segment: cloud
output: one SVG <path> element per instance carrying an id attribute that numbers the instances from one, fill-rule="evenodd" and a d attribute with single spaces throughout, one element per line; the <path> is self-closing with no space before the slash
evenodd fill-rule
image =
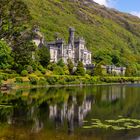
<path id="1" fill-rule="evenodd" d="M 109 7 L 114 7 L 116 2 L 118 1 L 116 0 L 92 0 L 95 2 L 101 5 L 103 5 Z"/>
<path id="2" fill-rule="evenodd" d="M 140 18 L 140 10 L 139 12 L 135 11 L 131 12 L 131 14 L 136 16 Z"/>
<path id="3" fill-rule="evenodd" d="M 108 1 L 106 0 L 92 0 L 94 1 L 101 5 L 109 6 L 108 5 Z"/>

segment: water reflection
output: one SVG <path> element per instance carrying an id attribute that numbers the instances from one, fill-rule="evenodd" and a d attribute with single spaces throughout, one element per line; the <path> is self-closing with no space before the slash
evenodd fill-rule
<path id="1" fill-rule="evenodd" d="M 140 102 L 139 104 L 140 96 L 139 91 L 140 87 L 132 86 L 122 86 L 104 86 L 86 87 L 82 88 L 78 87 L 74 88 L 70 87 L 71 88 L 59 88 L 37 89 L 33 89 L 29 91 L 25 90 L 19 91 L 10 91 L 10 93 L 0 93 L 0 120 L 1 124 L 8 124 L 8 125 L 18 129 L 22 129 L 26 131 L 28 130 L 28 134 L 38 134 L 45 130 L 50 131 L 54 134 L 54 131 L 61 132 L 68 134 L 80 135 L 82 140 L 82 135 L 87 135 L 90 133 L 86 130 L 81 130 L 84 120 L 90 120 L 93 118 L 97 118 L 103 120 L 116 118 L 120 115 L 126 117 L 130 117 L 140 119 L 140 108 L 139 110 Z M 100 133 L 103 133 L 102 131 L 93 131 L 89 134 L 94 136 L 96 135 L 100 137 Z M 113 132 L 104 132 L 105 134 L 104 135 L 112 133 Z"/>
<path id="2" fill-rule="evenodd" d="M 125 89 L 126 89 L 125 86 L 118 86 L 120 87 L 114 86 L 116 87 L 112 86 L 106 87 L 108 89 L 106 90 L 102 90 L 102 95 L 101 100 L 104 101 L 111 101 L 111 102 L 121 98 L 121 99 L 125 99 L 125 92 L 126 94 Z"/>
<path id="3" fill-rule="evenodd" d="M 82 126 L 84 118 L 85 118 L 87 114 L 91 111 L 92 105 L 94 103 L 94 99 L 93 96 L 89 95 L 83 94 L 81 88 L 79 92 L 73 93 L 72 94 L 73 90 L 69 89 L 63 89 L 63 93 L 60 93 L 60 90 L 57 91 L 53 89 L 44 89 L 43 93 L 39 91 L 41 90 L 34 89 L 30 91 L 18 91 L 14 94 L 10 93 L 11 94 L 3 94 L 1 100 L 1 104 L 8 104 L 0 108 L 5 112 L 0 114 L 1 121 L 5 121 L 6 122 L 10 125 L 19 125 L 23 126 L 27 123 L 31 125 L 31 132 L 36 133 L 42 130 L 45 126 L 46 121 L 52 121 L 56 129 L 63 127 L 66 122 L 68 129 L 68 133 L 70 133 L 74 132 L 74 128 L 80 126 Z M 7 105 L 12 105 L 8 108 L 7 109 Z"/>
<path id="4" fill-rule="evenodd" d="M 49 114 L 49 118 L 55 121 L 56 128 L 59 127 L 61 127 L 62 124 L 64 124 L 64 120 L 67 120 L 68 130 L 69 134 L 70 133 L 74 132 L 74 126 L 79 125 L 77 126 L 82 126 L 84 118 L 85 118 L 89 111 L 90 113 L 92 106 L 92 104 L 94 100 L 91 96 L 88 96 L 84 95 L 84 99 L 83 97 L 81 104 L 80 102 L 79 99 L 80 101 L 80 96 L 69 96 L 68 101 L 66 103 L 62 104 L 61 108 L 58 104 L 52 105 L 49 106 L 50 113 Z"/>

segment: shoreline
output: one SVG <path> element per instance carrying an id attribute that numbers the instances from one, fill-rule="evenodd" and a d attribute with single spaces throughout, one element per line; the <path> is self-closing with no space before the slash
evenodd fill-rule
<path id="1" fill-rule="evenodd" d="M 3 80 L 1 85 L 0 88 L 0 92 L 1 90 L 4 91 L 14 89 L 27 89 L 36 88 L 40 88 L 45 87 L 43 88 L 60 87 L 81 87 L 88 86 L 111 85 L 122 85 L 135 84 L 139 84 L 140 82 L 140 77 L 103 77 L 97 76 L 99 77 L 83 76 L 77 76 L 59 75 L 51 75 L 53 76 L 42 77 L 30 76 L 30 78 L 28 77 L 17 77 L 13 79 L 9 79 L 5 81 Z"/>
<path id="2" fill-rule="evenodd" d="M 4 89 L 3 87 L 3 90 L 1 86 L 0 91 L 0 92 L 3 91 L 17 90 L 20 89 L 26 89 L 41 88 L 51 88 L 55 87 L 53 88 L 66 87 L 84 87 L 88 86 L 86 87 L 95 86 L 105 86 L 118 85 L 122 86 L 127 85 L 131 85 L 140 84 L 140 82 L 132 82 L 134 83 L 130 82 L 126 82 L 120 83 L 122 82 L 113 83 L 114 82 L 110 83 L 102 83 L 88 84 L 69 84 L 61 85 L 63 84 L 49 85 L 31 85 L 33 84 L 25 85 L 21 85 L 23 84 L 19 85 L 18 84 L 12 85 L 4 85 L 8 87 L 6 90 L 6 88 Z"/>

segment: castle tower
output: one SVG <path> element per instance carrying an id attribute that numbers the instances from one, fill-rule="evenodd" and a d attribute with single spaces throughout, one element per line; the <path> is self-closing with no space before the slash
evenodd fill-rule
<path id="1" fill-rule="evenodd" d="M 68 49 L 72 48 L 70 49 L 74 50 L 74 43 L 75 33 L 75 29 L 71 27 L 69 29 L 69 43 L 68 41 L 69 45 L 70 48 Z"/>

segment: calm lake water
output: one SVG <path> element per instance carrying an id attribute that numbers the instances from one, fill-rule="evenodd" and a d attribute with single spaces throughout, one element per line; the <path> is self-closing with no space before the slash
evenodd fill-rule
<path id="1" fill-rule="evenodd" d="M 0 93 L 0 140 L 140 140 L 140 85 L 109 85 L 107 86 L 99 86 L 79 87 L 51 88 L 26 90 L 11 91 L 7 93 Z"/>

